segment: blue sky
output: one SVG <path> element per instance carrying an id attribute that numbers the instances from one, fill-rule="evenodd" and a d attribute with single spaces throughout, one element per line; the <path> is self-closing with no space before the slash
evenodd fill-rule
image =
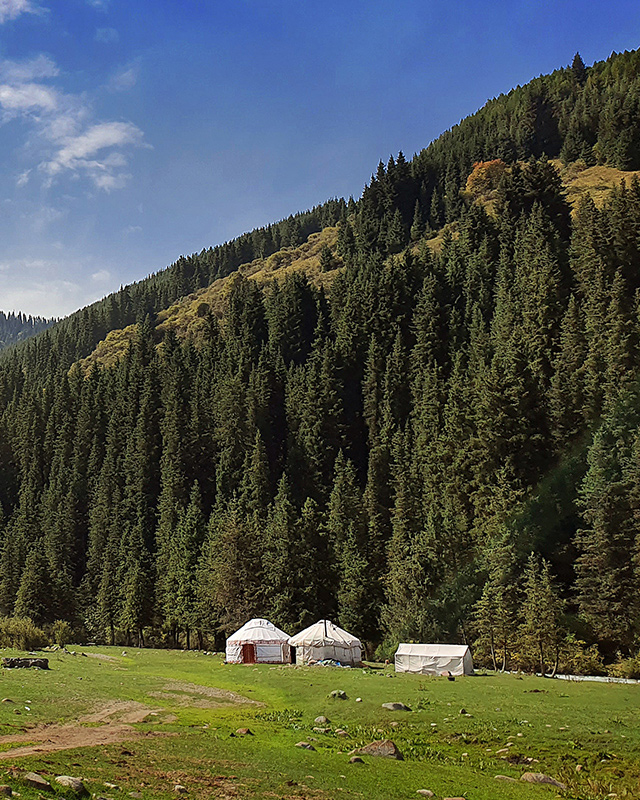
<path id="1" fill-rule="evenodd" d="M 0 0 L 0 310 L 60 316 L 169 264 L 178 257 L 224 241 L 335 196 L 357 196 L 379 162 L 401 150 L 409 157 L 493 96 L 570 62 L 578 50 L 587 64 L 640 45 L 640 5 L 636 2 L 532 2 L 444 2 L 440 0 L 352 0 L 348 2 L 283 0 Z"/>

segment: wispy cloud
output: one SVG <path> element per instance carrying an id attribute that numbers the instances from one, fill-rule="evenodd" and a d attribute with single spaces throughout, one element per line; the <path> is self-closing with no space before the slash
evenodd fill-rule
<path id="1" fill-rule="evenodd" d="M 6 61 L 0 63 L 0 117 L 4 123 L 19 118 L 33 126 L 28 144 L 37 161 L 38 173 L 44 176 L 47 186 L 64 175 L 76 178 L 87 177 L 96 188 L 109 192 L 124 187 L 131 177 L 127 167 L 128 161 L 124 150 L 133 147 L 145 146 L 143 133 L 134 123 L 126 121 L 96 121 L 86 97 L 68 94 L 49 83 L 60 75 L 57 65 L 45 55 L 24 62 Z M 25 169 L 17 179 L 17 186 L 24 186 L 35 174 L 32 169 Z M 122 86 L 135 81 L 134 66 L 122 73 Z"/>
<path id="2" fill-rule="evenodd" d="M 16 18 L 24 13 L 37 13 L 37 8 L 28 0 L 0 0 L 0 24 Z"/>
<path id="3" fill-rule="evenodd" d="M 91 278 L 94 282 L 103 283 L 109 281 L 111 278 L 111 274 L 107 269 L 103 269 L 91 274 Z"/>
<path id="4" fill-rule="evenodd" d="M 116 92 L 129 90 L 134 87 L 137 82 L 139 69 L 137 64 L 134 65 L 128 66 L 120 70 L 112 76 L 107 85 L 108 90 Z"/>
<path id="5" fill-rule="evenodd" d="M 114 28 L 105 27 L 96 29 L 95 37 L 95 41 L 106 44 L 113 44 L 119 42 L 119 32 Z"/>

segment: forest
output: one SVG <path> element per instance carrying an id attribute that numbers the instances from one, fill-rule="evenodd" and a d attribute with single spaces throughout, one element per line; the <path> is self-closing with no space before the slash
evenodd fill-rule
<path id="1" fill-rule="evenodd" d="M 572 64 L 487 103 L 408 161 L 402 153 L 379 164 L 359 199 L 337 199 L 185 258 L 73 315 L 0 355 L 0 613 L 51 631 L 65 623 L 78 640 L 214 648 L 251 616 L 265 616 L 290 633 L 325 616 L 362 638 L 371 656 L 388 656 L 400 641 L 468 641 L 479 664 L 539 670 L 640 672 L 640 183 L 634 178 L 620 183 L 601 206 L 587 196 L 572 211 L 555 163 L 640 169 L 640 50 L 586 66 L 577 54 Z M 298 271 L 264 288 L 239 273 L 230 281 L 223 314 L 202 307 L 203 333 L 197 340 L 157 326 L 160 311 L 255 259 L 299 246 L 311 234 L 337 226 L 336 245 L 323 251 L 323 269 L 336 273 L 326 292 Z M 127 352 L 110 367 L 80 363 L 110 331 L 136 326 Z"/>

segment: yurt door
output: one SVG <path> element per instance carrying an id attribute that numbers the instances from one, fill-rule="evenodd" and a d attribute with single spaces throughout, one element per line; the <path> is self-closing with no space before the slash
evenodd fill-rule
<path id="1" fill-rule="evenodd" d="M 255 645 L 250 643 L 244 643 L 242 646 L 242 662 L 248 664 L 256 664 L 256 658 Z"/>

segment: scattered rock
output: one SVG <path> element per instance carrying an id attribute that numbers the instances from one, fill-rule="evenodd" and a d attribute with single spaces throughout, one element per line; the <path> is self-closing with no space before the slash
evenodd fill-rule
<path id="1" fill-rule="evenodd" d="M 2 666 L 5 668 L 29 668 L 33 667 L 48 670 L 49 666 L 47 658 L 2 658 Z"/>
<path id="2" fill-rule="evenodd" d="M 322 715 L 315 718 L 314 723 L 317 725 L 326 725 L 330 723 L 330 721 L 326 716 L 322 716 Z"/>
<path id="3" fill-rule="evenodd" d="M 7 697 L 4 697 L 1 702 L 6 703 L 11 703 L 15 702 L 11 699 Z"/>
<path id="4" fill-rule="evenodd" d="M 421 796 L 430 798 L 435 796 L 434 792 L 430 790 L 426 789 L 421 789 L 416 791 L 416 793 Z"/>
<path id="5" fill-rule="evenodd" d="M 315 751 L 315 747 L 311 744 L 308 742 L 304 742 L 303 741 L 296 743 L 296 745 L 294 746 L 301 748 L 313 751 Z"/>
<path id="6" fill-rule="evenodd" d="M 313 732 L 321 734 L 325 734 L 329 732 L 330 732 L 331 729 L 327 727 L 319 727 L 317 726 L 312 728 Z"/>
<path id="7" fill-rule="evenodd" d="M 55 777 L 55 781 L 60 785 L 70 789 L 75 793 L 79 795 L 83 795 L 88 794 L 88 791 L 80 778 L 64 775 Z"/>
<path id="8" fill-rule="evenodd" d="M 506 748 L 506 747 L 496 751 L 496 755 L 503 755 L 509 753 L 509 748 Z"/>
<path id="9" fill-rule="evenodd" d="M 119 785 L 109 782 L 105 782 L 104 785 L 106 788 L 114 790 L 120 790 L 120 789 Z"/>
<path id="10" fill-rule="evenodd" d="M 33 787 L 40 790 L 50 791 L 52 788 L 51 784 L 39 774 L 32 772 L 28 772 L 22 776 L 24 782 Z"/>
<path id="11" fill-rule="evenodd" d="M 342 690 L 334 690 L 330 693 L 329 697 L 336 699 L 346 700 L 348 697 L 346 693 Z"/>
<path id="12" fill-rule="evenodd" d="M 392 702 L 388 703 L 383 703 L 381 707 L 391 711 L 412 711 L 409 707 L 402 703 L 398 702 Z"/>
<path id="13" fill-rule="evenodd" d="M 349 759 L 349 763 L 365 763 L 363 759 L 359 756 L 353 756 Z"/>
<path id="14" fill-rule="evenodd" d="M 348 736 L 348 732 L 346 730 L 339 728 L 340 729 L 336 729 L 335 734 L 339 736 Z"/>
<path id="15" fill-rule="evenodd" d="M 246 736 L 248 735 L 252 736 L 254 735 L 252 731 L 248 728 L 240 728 L 236 730 L 236 735 L 242 736 Z"/>
<path id="16" fill-rule="evenodd" d="M 357 697 L 355 701 L 356 702 L 362 702 L 362 698 L 361 697 Z"/>
<path id="17" fill-rule="evenodd" d="M 509 776 L 501 775 L 498 775 L 494 776 L 496 780 L 498 780 L 506 782 L 516 782 L 518 781 L 514 778 Z"/>
<path id="18" fill-rule="evenodd" d="M 554 786 L 564 790 L 566 790 L 566 785 L 543 773 L 524 772 L 521 777 L 521 781 L 533 783 L 546 784 Z"/>
<path id="19" fill-rule="evenodd" d="M 391 727 L 398 727 L 400 723 L 397 721 L 393 721 L 389 723 Z"/>
<path id="20" fill-rule="evenodd" d="M 174 792 L 181 794 L 187 793 L 187 791 L 188 791 L 186 787 L 180 784 L 176 784 L 174 787 Z"/>
<path id="21" fill-rule="evenodd" d="M 398 760 L 403 760 L 402 754 L 393 741 L 386 739 L 385 740 L 375 741 L 356 750 L 352 751 L 352 755 L 367 755 L 391 758 Z"/>
<path id="22" fill-rule="evenodd" d="M 11 797 L 12 795 L 12 790 L 11 786 L 7 785 L 0 785 L 0 795 L 5 796 Z"/>

